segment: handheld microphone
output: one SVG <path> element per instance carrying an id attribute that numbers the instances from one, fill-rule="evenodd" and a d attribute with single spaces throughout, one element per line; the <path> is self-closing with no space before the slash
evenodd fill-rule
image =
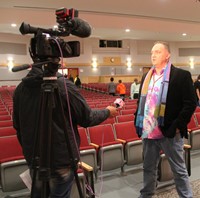
<path id="1" fill-rule="evenodd" d="M 32 65 L 24 64 L 26 65 L 17 66 L 12 68 L 12 72 L 16 72 L 27 69 L 32 67 Z"/>
<path id="2" fill-rule="evenodd" d="M 117 98 L 114 102 L 114 103 L 116 106 L 116 108 L 122 108 L 123 107 L 125 103 L 124 102 L 121 98 Z"/>
<path id="3" fill-rule="evenodd" d="M 71 20 L 71 21 L 73 29 L 72 28 L 71 34 L 82 38 L 89 37 L 91 34 L 91 26 L 85 21 L 76 17 Z"/>

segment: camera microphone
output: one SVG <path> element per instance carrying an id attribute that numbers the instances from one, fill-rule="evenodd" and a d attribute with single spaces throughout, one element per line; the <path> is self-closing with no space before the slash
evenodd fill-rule
<path id="1" fill-rule="evenodd" d="M 89 37 L 91 34 L 91 26 L 85 21 L 76 17 L 74 18 L 70 21 L 72 25 L 73 29 L 72 28 L 71 34 L 82 38 Z"/>
<path id="2" fill-rule="evenodd" d="M 12 68 L 12 72 L 16 72 L 27 69 L 32 67 L 32 65 L 28 64 L 23 64 L 25 65 L 17 66 Z"/>

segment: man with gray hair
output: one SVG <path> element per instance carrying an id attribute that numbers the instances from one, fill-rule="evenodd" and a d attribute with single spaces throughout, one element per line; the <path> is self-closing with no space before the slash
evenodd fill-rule
<path id="1" fill-rule="evenodd" d="M 155 193 L 157 185 L 157 170 L 160 157 L 160 151 L 162 150 L 165 154 L 169 162 L 173 174 L 176 188 L 180 198 L 191 198 L 193 197 L 191 188 L 189 182 L 188 174 L 183 155 L 183 147 L 184 143 L 183 138 L 188 138 L 187 126 L 196 107 L 196 98 L 191 74 L 187 71 L 174 67 L 170 61 L 170 52 L 168 44 L 164 42 L 156 42 L 151 51 L 151 60 L 153 65 L 151 69 L 142 77 L 141 88 L 139 95 L 139 99 L 138 108 L 135 115 L 135 125 L 138 136 L 142 138 L 143 142 L 143 154 L 144 158 L 143 167 L 143 177 L 144 185 L 140 192 L 140 198 L 151 198 Z"/>

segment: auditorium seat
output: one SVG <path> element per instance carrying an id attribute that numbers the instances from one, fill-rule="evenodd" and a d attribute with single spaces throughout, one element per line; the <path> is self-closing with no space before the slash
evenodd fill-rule
<path id="1" fill-rule="evenodd" d="M 90 108 L 94 109 L 95 107 L 96 109 L 96 105 L 94 104 L 88 104 Z"/>
<path id="2" fill-rule="evenodd" d="M 78 127 L 78 129 L 80 137 L 81 142 L 80 143 L 80 153 L 81 161 L 85 162 L 87 164 L 93 168 L 96 179 L 97 177 L 97 173 L 98 169 L 97 162 L 97 155 L 96 150 L 94 146 L 90 145 L 90 140 L 88 138 L 87 132 L 86 128 L 80 127 Z"/>
<path id="3" fill-rule="evenodd" d="M 196 118 L 196 124 L 198 128 L 200 125 L 200 112 L 195 112 L 194 115 L 195 120 Z"/>
<path id="4" fill-rule="evenodd" d="M 77 172 L 78 172 L 78 176 L 81 188 L 82 194 L 83 194 L 83 198 L 95 198 L 95 191 L 93 177 L 93 168 L 86 163 L 82 162 L 79 163 L 79 168 Z M 70 197 L 72 198 L 81 197 L 79 196 L 79 192 L 78 190 L 76 181 L 74 179 L 74 184 L 73 184 Z"/>
<path id="5" fill-rule="evenodd" d="M 136 165 L 142 163 L 143 159 L 142 152 L 143 148 L 142 147 L 142 140 L 139 138 L 138 137 L 135 130 L 134 122 L 133 121 L 130 121 L 126 122 L 116 123 L 113 125 L 116 135 L 117 139 L 123 143 L 124 145 L 124 150 L 125 160 L 127 165 Z"/>
<path id="6" fill-rule="evenodd" d="M 0 128 L 0 137 L 9 136 L 16 135 L 16 130 L 11 126 L 9 127 L 4 127 Z"/>
<path id="7" fill-rule="evenodd" d="M 130 104 L 126 103 L 123 108 L 124 109 L 137 109 L 137 104 Z"/>
<path id="8" fill-rule="evenodd" d="M 100 125 L 109 124 L 114 124 L 116 121 L 115 117 L 110 117 L 112 118 L 107 118 L 106 120 L 101 123 L 100 124 Z"/>
<path id="9" fill-rule="evenodd" d="M 4 106 L 6 105 L 0 105 L 0 112 L 5 111 L 7 111 L 6 107 Z"/>
<path id="10" fill-rule="evenodd" d="M 0 115 L 0 121 L 12 120 L 11 116 L 9 115 Z"/>
<path id="11" fill-rule="evenodd" d="M 116 116 L 116 121 L 117 123 L 130 121 L 134 121 L 134 115 L 132 114 L 128 114 L 126 115 L 120 115 Z"/>
<path id="12" fill-rule="evenodd" d="M 0 115 L 9 115 L 9 112 L 6 110 L 2 110 L 4 111 L 0 111 Z"/>
<path id="13" fill-rule="evenodd" d="M 193 150 L 191 151 L 198 150 L 200 149 L 200 126 L 198 124 L 197 119 L 199 119 L 199 113 L 194 113 L 192 116 L 190 121 L 188 125 L 187 124 L 188 132 L 188 136 L 189 134 L 188 140 L 188 144 L 192 145 L 191 146 L 191 150 Z"/>
<path id="14" fill-rule="evenodd" d="M 9 136 L 5 137 L 0 137 L 0 162 L 1 180 L 0 178 L 1 183 L 2 191 L 5 192 L 21 190 L 26 188 L 25 184 L 24 184 L 19 175 L 23 172 L 28 169 L 26 162 L 23 155 L 21 147 L 18 141 L 16 136 Z"/>
<path id="15" fill-rule="evenodd" d="M 123 109 L 120 111 L 121 115 L 123 115 L 134 114 L 136 110 L 137 109 Z"/>
<path id="16" fill-rule="evenodd" d="M 137 105 L 138 99 L 128 99 L 130 100 L 126 100 L 126 104 L 129 104 L 127 105 L 132 104 L 133 104 Z"/>
<path id="17" fill-rule="evenodd" d="M 161 158 L 159 162 L 158 169 L 158 181 L 161 182 L 167 182 L 173 179 L 173 174 L 170 167 L 169 163 L 165 154 L 161 152 Z M 191 158 L 190 154 L 191 146 L 186 144 L 184 144 L 184 156 L 185 160 L 188 173 L 189 177 L 191 174 Z"/>
<path id="18" fill-rule="evenodd" d="M 0 121 L 0 128 L 5 127 L 13 126 L 13 121 L 9 120 L 5 120 L 7 121 Z"/>
<path id="19" fill-rule="evenodd" d="M 97 161 L 98 165 L 102 171 L 106 171 L 113 170 L 119 168 L 122 170 L 124 163 L 123 147 L 122 143 L 115 138 L 113 129 L 111 124 L 104 124 L 106 125 L 101 125 L 90 127 L 87 128 L 91 142 L 92 145 L 94 145 L 97 151 Z"/>
<path id="20" fill-rule="evenodd" d="M 195 114 L 197 112 L 200 112 L 200 107 L 197 106 L 195 110 Z"/>
<path id="21" fill-rule="evenodd" d="M 190 121 L 187 126 L 188 129 L 191 129 L 198 128 L 198 126 L 195 114 L 195 112 L 191 117 Z"/>
<path id="22" fill-rule="evenodd" d="M 103 109 L 110 105 L 109 103 L 99 103 L 101 104 L 96 104 L 96 108 L 101 109 Z"/>

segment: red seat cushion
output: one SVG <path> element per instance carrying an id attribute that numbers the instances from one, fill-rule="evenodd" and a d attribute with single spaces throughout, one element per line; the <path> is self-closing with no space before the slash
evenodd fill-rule
<path id="1" fill-rule="evenodd" d="M 24 158 L 21 146 L 18 141 L 17 137 L 15 136 L 7 136 L 5 137 L 1 137 L 0 140 L 0 162 L 6 162 Z"/>

